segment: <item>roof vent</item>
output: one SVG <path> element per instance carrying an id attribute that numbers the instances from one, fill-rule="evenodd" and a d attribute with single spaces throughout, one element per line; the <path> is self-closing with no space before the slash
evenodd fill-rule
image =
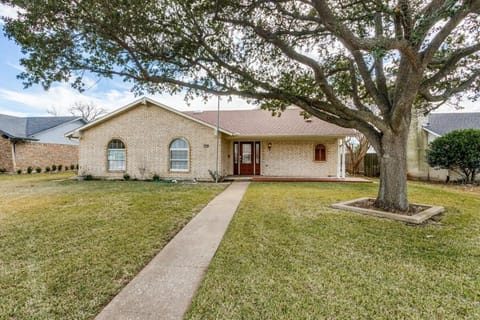
<path id="1" fill-rule="evenodd" d="M 306 120 L 305 118 L 305 122 L 310 123 L 312 122 L 312 119 L 311 118 L 307 118 Z"/>
<path id="2" fill-rule="evenodd" d="M 203 110 L 196 110 L 192 112 L 195 114 L 199 114 L 203 113 Z"/>

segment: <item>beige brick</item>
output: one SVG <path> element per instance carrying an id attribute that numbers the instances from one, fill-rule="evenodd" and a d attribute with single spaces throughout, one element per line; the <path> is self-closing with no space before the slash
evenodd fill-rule
<path id="1" fill-rule="evenodd" d="M 138 106 L 125 113 L 117 115 L 106 122 L 92 127 L 84 131 L 80 139 L 80 173 L 105 178 L 121 178 L 125 172 L 108 172 L 107 167 L 107 146 L 110 140 L 116 138 L 121 139 L 126 145 L 127 160 L 126 171 L 132 178 L 143 179 L 151 178 L 154 173 L 163 178 L 190 179 L 194 178 L 203 180 L 210 179 L 208 169 L 215 170 L 216 150 L 216 139 L 215 130 L 176 114 L 153 105 L 148 104 Z M 190 150 L 190 168 L 188 172 L 170 172 L 169 167 L 169 144 L 176 138 L 183 138 L 189 142 Z"/>
<path id="2" fill-rule="evenodd" d="M 96 177 L 105 178 L 122 178 L 124 173 L 128 173 L 132 178 L 147 179 L 156 174 L 163 178 L 210 180 L 209 170 L 215 170 L 216 156 L 216 140 L 215 129 L 196 122 L 167 110 L 151 104 L 139 105 L 113 117 L 104 122 L 86 129 L 82 132 L 80 140 L 80 174 L 89 174 Z M 319 177 L 336 176 L 336 168 L 338 153 L 338 139 L 326 137 L 284 140 L 248 139 L 242 139 L 221 134 L 219 146 L 219 173 L 233 175 L 233 141 L 261 141 L 261 175 L 272 176 Z M 186 172 L 170 172 L 169 167 L 169 144 L 176 138 L 183 138 L 189 142 L 190 152 L 190 170 Z M 107 167 L 107 144 L 113 139 L 120 139 L 125 143 L 127 156 L 125 172 L 108 172 Z M 314 148 L 317 143 L 323 143 L 327 149 L 327 161 L 321 162 L 314 161 Z M 272 150 L 267 149 L 268 142 L 272 142 Z"/>

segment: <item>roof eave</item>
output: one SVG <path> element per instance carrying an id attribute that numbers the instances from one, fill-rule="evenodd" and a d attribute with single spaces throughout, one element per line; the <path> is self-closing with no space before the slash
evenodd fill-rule
<path id="1" fill-rule="evenodd" d="M 442 135 L 429 129 L 425 127 L 422 127 L 422 129 L 429 133 L 430 133 L 438 137 L 441 137 Z"/>
<path id="2" fill-rule="evenodd" d="M 326 134 L 322 135 L 316 134 L 294 135 L 290 134 L 285 134 L 281 135 L 277 134 L 272 134 L 264 135 L 266 134 L 261 135 L 257 134 L 246 134 L 234 133 L 231 138 L 240 139 L 251 139 L 255 138 L 260 139 L 318 139 L 319 137 L 336 138 L 343 138 L 348 136 L 351 134 Z"/>

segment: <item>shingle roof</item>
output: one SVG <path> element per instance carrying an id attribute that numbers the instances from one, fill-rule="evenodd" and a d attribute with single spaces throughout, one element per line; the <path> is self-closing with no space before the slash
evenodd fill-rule
<path id="1" fill-rule="evenodd" d="M 5 115 L 0 114 L 0 131 L 6 135 L 12 138 L 27 138 L 26 133 L 26 122 L 27 124 L 26 118 L 23 118 Z"/>
<path id="2" fill-rule="evenodd" d="M 302 109 L 287 109 L 281 113 L 281 116 L 272 116 L 271 111 L 261 110 L 230 110 L 220 111 L 220 128 L 233 133 L 233 134 L 243 136 L 337 136 L 350 135 L 355 132 L 351 129 L 347 129 L 334 125 L 313 117 L 306 121 L 300 113 Z M 202 112 L 185 112 L 185 114 L 215 126 L 217 122 L 217 111 L 206 111 Z"/>
<path id="3" fill-rule="evenodd" d="M 0 114 L 0 131 L 11 138 L 20 139 L 31 139 L 31 136 L 35 134 L 55 127 L 60 125 L 64 123 L 70 122 L 81 118 L 77 116 L 57 117 L 17 117 L 5 115 Z"/>
<path id="4" fill-rule="evenodd" d="M 475 113 L 433 113 L 429 115 L 429 122 L 424 128 L 435 133 L 439 135 L 443 135 L 453 130 L 462 129 L 474 128 L 475 129 L 480 129 L 480 111 Z"/>

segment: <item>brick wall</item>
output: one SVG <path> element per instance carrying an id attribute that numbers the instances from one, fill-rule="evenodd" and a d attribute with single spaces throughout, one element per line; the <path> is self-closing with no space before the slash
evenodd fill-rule
<path id="1" fill-rule="evenodd" d="M 99 124 L 84 131 L 80 139 L 80 145 L 79 174 L 90 174 L 96 177 L 107 178 L 122 178 L 125 172 L 110 172 L 107 168 L 107 145 L 111 139 L 119 139 L 123 141 L 126 147 L 126 171 L 132 178 L 143 179 L 151 178 L 154 173 L 163 178 L 211 180 L 208 169 L 215 170 L 216 150 L 216 141 L 215 130 L 169 111 L 153 105 L 148 104 L 138 106 L 103 123 Z M 169 164 L 169 146 L 174 138 L 182 138 L 188 141 L 190 149 L 190 167 L 188 172 L 171 172 Z"/>
<path id="2" fill-rule="evenodd" d="M 216 141 L 215 130 L 169 111 L 153 105 L 148 104 L 138 106 L 84 131 L 80 139 L 79 158 L 80 174 L 89 174 L 95 177 L 104 178 L 122 178 L 124 173 L 128 173 L 132 178 L 143 179 L 151 178 L 154 173 L 163 178 L 211 180 L 208 170 L 215 170 L 216 150 Z M 261 175 L 273 176 L 323 177 L 336 176 L 336 168 L 338 152 L 338 139 L 325 137 L 316 139 L 274 140 L 271 151 L 266 148 L 269 141 L 259 139 L 255 141 L 261 141 L 262 157 Z M 190 167 L 188 172 L 171 172 L 169 168 L 169 145 L 174 138 L 183 138 L 188 141 L 190 149 Z M 126 172 L 110 172 L 107 167 L 107 145 L 111 139 L 119 139 L 123 141 L 126 147 Z M 220 173 L 233 174 L 233 139 L 222 134 L 220 145 Z M 325 144 L 327 151 L 327 161 L 321 162 L 314 161 L 314 146 L 319 143 Z"/>
<path id="3" fill-rule="evenodd" d="M 53 144 L 33 142 L 17 142 L 15 148 L 15 155 L 16 169 L 21 169 L 25 171 L 30 165 L 34 168 L 39 167 L 44 170 L 46 166 L 51 167 L 53 164 L 58 165 L 60 164 L 64 166 L 78 163 L 78 146 L 71 145 Z"/>
<path id="4" fill-rule="evenodd" d="M 314 140 L 310 138 L 303 140 L 298 139 L 292 140 L 287 140 L 239 139 L 235 139 L 235 141 L 260 141 L 261 155 L 261 175 L 266 176 L 315 177 L 321 177 L 336 176 L 337 161 L 338 153 L 338 139 L 325 137 L 325 138 L 320 137 Z M 222 167 L 229 175 L 233 175 L 233 140 L 225 140 L 222 144 Z M 316 144 L 325 144 L 327 151 L 327 161 L 314 161 L 314 149 Z M 267 146 L 270 141 L 273 145 L 270 151 Z"/>
<path id="5" fill-rule="evenodd" d="M 3 137 L 0 136 L 0 168 L 4 168 L 8 171 L 12 171 L 14 170 L 13 166 L 12 151 L 11 142 L 7 139 Z"/>
<path id="6" fill-rule="evenodd" d="M 275 140 L 267 141 L 261 141 L 262 144 L 261 151 L 262 149 L 261 174 L 267 176 L 281 176 L 304 177 L 321 177 L 336 176 L 337 161 L 338 153 L 338 143 L 337 139 L 327 138 L 320 138 L 317 140 L 289 140 L 279 141 Z M 316 144 L 324 144 L 326 148 L 327 153 L 326 161 L 314 161 L 314 149 Z M 267 146 L 270 141 L 273 147 L 269 151 Z"/>

